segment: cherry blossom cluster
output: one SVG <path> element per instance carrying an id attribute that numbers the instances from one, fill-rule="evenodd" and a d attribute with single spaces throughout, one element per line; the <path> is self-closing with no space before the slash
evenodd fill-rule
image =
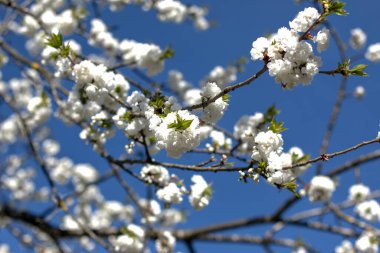
<path id="1" fill-rule="evenodd" d="M 106 0 L 107 4 L 109 4 L 111 11 L 117 11 L 122 9 L 125 5 L 132 4 L 142 5 L 143 10 L 148 11 L 152 9 L 157 10 L 157 16 L 159 20 L 165 22 L 182 23 L 187 19 L 192 21 L 196 29 L 201 30 L 206 30 L 210 28 L 210 23 L 205 17 L 208 12 L 207 8 L 203 8 L 196 5 L 186 5 L 181 2 L 182 1 L 176 0 L 115 0 Z"/>
<path id="2" fill-rule="evenodd" d="M 189 200 L 192 206 L 196 209 L 201 209 L 208 205 L 212 194 L 212 190 L 211 185 L 206 182 L 202 176 L 198 175 L 194 175 L 191 179 L 193 183 L 190 188 L 189 192 L 183 184 L 175 174 L 169 175 L 169 172 L 165 168 L 161 166 L 152 165 L 148 165 L 143 167 L 140 173 L 142 178 L 144 179 L 146 183 L 156 185 L 158 189 L 156 193 L 158 198 L 159 199 L 168 204 L 174 203 L 174 204 L 182 202 L 184 194 L 189 194 Z"/>
<path id="3" fill-rule="evenodd" d="M 171 172 L 172 168 L 199 172 L 228 170 L 238 172 L 241 180 L 251 179 L 257 184 L 261 177 L 274 187 L 291 190 L 297 197 L 324 204 L 330 210 L 333 195 L 339 185 L 337 179 L 318 172 L 306 184 L 299 178 L 315 161 L 328 160 L 326 154 L 312 161 L 299 147 L 288 148 L 284 145 L 283 124 L 276 119 L 279 112 L 273 105 L 267 111 L 242 116 L 235 124 L 231 133 L 216 125 L 227 111 L 231 91 L 260 77 L 258 73 L 246 81 L 236 83 L 241 65 L 237 64 L 215 67 L 199 81 L 199 88 L 187 80 L 179 70 L 168 70 L 166 83 L 156 83 L 157 75 L 165 70 L 165 61 L 175 53 L 170 47 L 163 49 L 156 44 L 140 42 L 130 39 L 118 39 L 99 15 L 92 15 L 86 8 L 90 1 L 37 0 L 26 5 L 14 8 L 23 14 L 21 18 L 9 21 L 9 31 L 26 38 L 26 48 L 32 61 L 2 46 L 5 52 L 0 51 L 0 67 L 7 64 L 10 57 L 27 66 L 21 70 L 22 77 L 5 81 L 0 74 L 0 96 L 10 109 L 0 124 L 0 149 L 7 157 L 0 166 L 0 186 L 12 206 L 34 203 L 54 203 L 44 219 L 38 217 L 39 222 L 59 221 L 56 228 L 63 233 L 79 235 L 78 243 L 87 251 L 95 251 L 98 246 L 93 239 L 105 232 L 111 232 L 104 239 L 115 252 L 148 252 L 150 240 L 154 241 L 155 250 L 160 253 L 174 253 L 177 241 L 187 234 L 175 227 L 187 219 L 183 208 L 185 198 L 193 209 L 200 210 L 208 206 L 213 196 L 212 184 L 199 174 L 193 174 L 187 179 Z M 336 1 L 322 0 L 322 11 L 309 7 L 298 13 L 288 27 L 282 27 L 269 37 L 260 37 L 252 43 L 250 54 L 253 61 L 263 61 L 263 69 L 287 90 L 300 84 L 308 85 L 318 73 L 340 74 L 347 77 L 356 70 L 349 69 L 349 59 L 333 71 L 321 71 L 322 59 L 313 52 L 321 53 L 329 47 L 330 31 L 322 25 L 327 13 Z M 52 118 L 80 127 L 79 137 L 107 162 L 113 177 L 117 179 L 128 195 L 128 199 L 109 199 L 99 184 L 110 177 L 103 175 L 97 165 L 82 162 L 78 163 L 69 157 L 60 155 L 61 147 L 46 126 Z M 379 236 L 377 230 L 367 229 L 380 220 L 380 205 L 367 185 L 358 183 L 350 187 L 347 201 L 353 208 L 355 222 L 365 227 L 353 242 L 347 239 L 334 249 L 336 253 L 366 252 L 378 252 Z M 198 30 L 208 30 L 212 24 L 206 19 L 207 9 L 194 5 L 186 5 L 178 0 L 106 0 L 94 2 L 95 7 L 109 6 L 111 11 L 118 11 L 131 4 L 138 5 L 145 11 L 154 10 L 159 21 L 177 23 L 191 21 Z M 363 50 L 367 41 L 367 34 L 360 28 L 354 28 L 348 43 L 353 50 Z M 119 172 L 127 172 L 150 192 L 144 197 L 133 190 Z M 40 252 L 59 252 L 58 247 L 52 244 L 48 235 L 31 230 L 46 247 L 35 249 Z M 361 53 L 370 62 L 380 62 L 380 43 L 374 43 Z M 189 153 L 203 153 L 207 160 L 186 165 L 177 161 Z M 108 153 L 108 145 L 115 136 L 125 144 L 118 157 Z M 92 47 L 102 50 L 102 55 L 87 55 L 83 44 L 78 43 L 84 39 Z M 142 84 L 130 79 L 122 67 L 137 73 L 147 82 Z M 49 183 L 50 188 L 37 185 L 38 169 L 42 171 Z M 352 93 L 358 100 L 366 94 L 364 86 L 358 85 Z M 293 246 L 296 253 L 308 252 L 307 245 L 297 242 Z M 176 162 L 161 162 L 156 154 L 161 151 Z M 0 217 L 0 228 L 10 225 L 10 220 Z M 9 246 L 0 243 L 0 253 L 10 253 Z M 32 242 L 31 235 L 27 233 L 21 237 L 24 242 Z M 29 147 L 25 154 L 18 150 L 20 144 Z M 270 222 L 277 222 L 284 217 L 275 216 Z M 302 190 L 297 189 L 297 183 L 302 184 Z M 88 231 L 95 231 L 94 238 Z"/>
<path id="4" fill-rule="evenodd" d="M 321 14 L 315 8 L 309 7 L 302 11 L 289 23 L 290 29 L 284 27 L 280 28 L 277 32 L 268 38 L 260 37 L 252 43 L 251 56 L 253 60 L 264 60 L 269 70 L 269 75 L 275 77 L 275 82 L 280 83 L 285 88 L 291 89 L 295 86 L 301 83 L 305 85 L 310 84 L 314 76 L 319 72 L 319 68 L 322 63 L 321 58 L 314 55 L 313 48 L 311 44 L 304 40 L 303 36 L 313 25 L 320 18 Z M 319 31 L 317 35 L 311 38 L 313 42 L 317 43 L 319 52 L 326 50 L 329 44 L 329 32 L 325 27 Z"/>

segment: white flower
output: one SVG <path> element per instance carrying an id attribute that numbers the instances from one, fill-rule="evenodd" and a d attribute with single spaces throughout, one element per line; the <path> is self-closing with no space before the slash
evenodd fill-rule
<path id="1" fill-rule="evenodd" d="M 310 185 L 308 190 L 309 200 L 313 202 L 318 201 L 327 201 L 331 198 L 332 194 L 335 190 L 335 185 L 333 181 L 328 177 L 324 176 L 315 176 L 311 181 Z"/>
<path id="2" fill-rule="evenodd" d="M 364 201 L 369 195 L 370 193 L 370 188 L 362 184 L 355 184 L 357 185 L 352 185 L 349 190 L 349 195 L 348 199 L 357 203 Z"/>
<path id="3" fill-rule="evenodd" d="M 68 181 L 73 175 L 73 162 L 68 158 L 64 158 L 58 159 L 50 158 L 52 159 L 47 159 L 46 161 L 48 165 L 51 169 L 50 176 L 51 176 L 53 180 L 59 184 L 66 184 Z"/>
<path id="4" fill-rule="evenodd" d="M 156 184 L 160 186 L 165 186 L 168 182 L 170 178 L 167 169 L 161 166 L 155 165 L 146 165 L 141 169 L 140 174 L 141 176 L 145 181 L 146 182 L 150 184 L 152 183 Z"/>
<path id="5" fill-rule="evenodd" d="M 352 243 L 350 241 L 346 240 L 344 240 L 341 245 L 337 246 L 335 249 L 335 253 L 354 253 L 354 249 Z"/>
<path id="6" fill-rule="evenodd" d="M 188 111 L 180 110 L 181 111 L 173 112 L 169 113 L 162 121 L 162 122 L 158 127 L 154 129 L 155 133 L 155 137 L 157 142 L 157 146 L 160 148 L 166 149 L 168 156 L 178 158 L 184 153 L 199 145 L 200 139 L 199 123 L 199 119 L 194 115 L 189 113 Z M 179 118 L 188 122 L 191 122 L 189 126 L 185 129 L 178 127 L 172 126 L 178 123 Z"/>
<path id="7" fill-rule="evenodd" d="M 140 227 L 136 225 L 132 224 L 131 224 L 126 227 L 126 234 L 121 235 L 116 237 L 112 242 L 117 252 L 130 253 L 140 253 L 143 251 L 144 247 L 145 231 Z"/>
<path id="8" fill-rule="evenodd" d="M 201 91 L 200 89 L 192 88 L 194 89 L 189 89 L 185 91 L 184 96 L 184 100 L 186 105 L 190 106 L 195 105 L 201 103 L 202 99 Z"/>
<path id="9" fill-rule="evenodd" d="M 162 211 L 160 217 L 161 215 L 160 220 L 163 226 L 170 227 L 177 224 L 181 222 L 184 222 L 186 217 L 184 213 L 176 209 L 170 208 L 171 209 L 166 209 Z"/>
<path id="10" fill-rule="evenodd" d="M 186 7 L 180 2 L 173 0 L 161 0 L 157 2 L 155 6 L 158 11 L 158 18 L 162 21 L 171 21 L 176 23 L 180 23 L 185 19 L 186 13 Z"/>
<path id="11" fill-rule="evenodd" d="M 236 81 L 237 77 L 236 75 L 238 71 L 237 67 L 235 66 L 229 66 L 225 68 L 221 66 L 216 66 L 202 81 L 202 86 L 205 86 L 208 82 L 215 83 L 221 89 L 225 88 L 227 84 L 229 84 L 232 82 Z"/>
<path id="12" fill-rule="evenodd" d="M 270 43 L 267 38 L 261 37 L 260 37 L 252 43 L 252 48 L 250 52 L 252 60 L 259 60 L 257 59 L 263 60 L 264 56 L 264 52 L 266 51 L 269 46 Z"/>
<path id="13" fill-rule="evenodd" d="M 351 30 L 350 46 L 354 49 L 358 49 L 362 48 L 365 44 L 367 39 L 367 35 L 366 34 L 361 28 L 356 28 Z"/>
<path id="14" fill-rule="evenodd" d="M 361 253 L 377 253 L 378 251 L 378 238 L 371 232 L 364 232 L 358 239 L 355 243 L 355 248 Z"/>
<path id="15" fill-rule="evenodd" d="M 211 26 L 205 17 L 205 16 L 207 13 L 207 9 L 205 8 L 199 7 L 195 5 L 191 5 L 191 6 L 187 8 L 188 16 L 192 17 L 194 25 L 198 30 L 206 30 Z"/>
<path id="16" fill-rule="evenodd" d="M 309 27 L 317 20 L 320 15 L 318 12 L 318 10 L 312 7 L 310 7 L 306 8 L 297 14 L 293 21 L 289 22 L 289 27 L 298 32 L 306 32 Z"/>
<path id="17" fill-rule="evenodd" d="M 103 212 L 112 219 L 119 219 L 125 221 L 131 221 L 133 217 L 134 211 L 133 207 L 128 205 L 124 205 L 120 202 L 119 201 L 109 200 L 110 201 L 105 201 L 101 206 L 101 211 Z"/>
<path id="18" fill-rule="evenodd" d="M 307 253 L 306 249 L 305 248 L 301 246 L 302 247 L 297 247 L 296 249 L 291 252 L 293 253 Z"/>
<path id="19" fill-rule="evenodd" d="M 283 153 L 280 155 L 275 152 L 271 152 L 269 155 L 268 160 L 268 164 L 267 168 L 269 173 L 270 171 L 270 175 L 268 178 L 268 182 L 272 184 L 284 184 L 289 182 L 295 179 L 295 175 L 294 175 L 292 170 L 283 170 L 284 167 L 288 167 L 292 165 L 292 158 L 291 154 Z"/>
<path id="20" fill-rule="evenodd" d="M 183 75 L 181 72 L 174 70 L 170 70 L 172 71 L 169 71 L 168 83 L 171 90 L 178 94 L 182 97 L 184 96 L 185 92 L 191 88 L 191 84 L 185 80 Z"/>
<path id="21" fill-rule="evenodd" d="M 48 139 L 43 142 L 42 147 L 44 151 L 47 155 L 52 156 L 56 155 L 59 151 L 60 150 L 60 146 L 58 142 L 54 140 L 50 139 Z"/>
<path id="22" fill-rule="evenodd" d="M 366 59 L 373 62 L 380 62 L 380 43 L 376 43 L 369 46 L 365 55 Z"/>
<path id="23" fill-rule="evenodd" d="M 172 182 L 165 186 L 165 187 L 158 190 L 157 191 L 157 197 L 167 203 L 178 203 L 182 202 L 183 198 L 182 196 L 183 194 L 181 190 L 177 185 L 176 183 Z"/>
<path id="24" fill-rule="evenodd" d="M 0 244 L 0 253 L 10 253 L 10 250 L 8 245 L 6 244 Z"/>
<path id="25" fill-rule="evenodd" d="M 330 32 L 328 29 L 324 28 L 322 30 L 318 32 L 317 37 L 316 35 L 315 40 L 317 43 L 317 48 L 318 52 L 322 52 L 326 50 L 328 48 L 330 39 Z"/>
<path id="26" fill-rule="evenodd" d="M 93 167 L 89 164 L 78 164 L 74 166 L 73 171 L 73 175 L 75 179 L 78 183 L 90 183 L 95 181 L 98 177 L 98 173 L 94 167 Z"/>
<path id="27" fill-rule="evenodd" d="M 189 198 L 189 200 L 191 204 L 195 209 L 199 210 L 203 208 L 209 204 L 210 199 L 212 195 L 212 190 L 210 185 L 206 182 L 202 176 L 198 175 L 194 175 L 191 180 L 195 184 L 191 185 L 191 192 Z"/>
<path id="28" fill-rule="evenodd" d="M 64 215 L 61 222 L 61 226 L 63 229 L 70 230 L 79 230 L 81 229 L 77 222 L 69 215 Z"/>
<path id="29" fill-rule="evenodd" d="M 144 209 L 145 214 L 143 218 L 142 217 L 142 222 L 143 224 L 148 223 L 156 223 L 158 220 L 161 213 L 161 208 L 159 204 L 156 200 L 152 200 L 140 199 L 139 202 L 140 206 Z"/>
<path id="30" fill-rule="evenodd" d="M 292 164 L 298 160 L 304 157 L 304 154 L 302 150 L 298 147 L 292 147 L 288 152 L 292 157 L 295 161 L 292 161 Z M 292 170 L 295 175 L 299 175 L 305 172 L 309 165 L 304 165 L 306 166 L 299 166 L 295 168 L 292 169 Z"/>
<path id="31" fill-rule="evenodd" d="M 176 238 L 174 237 L 170 231 L 165 231 L 161 233 L 159 233 L 158 237 L 155 242 L 155 247 L 156 245 L 157 252 L 162 253 L 172 253 L 176 243 Z"/>
<path id="32" fill-rule="evenodd" d="M 203 109 L 203 114 L 201 118 L 205 121 L 210 123 L 214 123 L 220 119 L 223 115 L 225 110 L 226 110 L 228 104 L 224 101 L 222 97 L 220 97 L 215 101 L 211 103 Z M 212 82 L 207 82 L 204 86 L 201 93 L 203 98 L 207 100 L 212 98 L 219 94 L 221 90 L 217 84 Z"/>
<path id="33" fill-rule="evenodd" d="M 269 75 L 275 77 L 275 81 L 282 84 L 283 87 L 291 89 L 296 85 L 301 83 L 305 85 L 309 84 L 313 78 L 319 71 L 319 67 L 321 64 L 321 59 L 313 54 L 313 50 L 311 45 L 304 41 L 298 42 L 297 36 L 289 40 L 288 38 L 285 40 L 280 37 L 273 39 L 277 42 L 268 48 L 268 54 L 270 57 L 270 61 L 267 66 L 269 70 Z M 289 32 L 283 32 L 285 36 L 289 36 Z M 283 31 L 286 28 L 282 28 Z M 296 42 L 294 45 L 294 39 Z"/>
<path id="34" fill-rule="evenodd" d="M 210 138 L 212 139 L 213 146 L 217 148 L 218 149 L 223 148 L 227 150 L 231 149 L 232 141 L 230 138 L 226 138 L 223 132 L 212 130 L 210 134 Z"/>
<path id="35" fill-rule="evenodd" d="M 251 151 L 254 145 L 254 139 L 258 130 L 258 126 L 264 121 L 264 115 L 261 113 L 254 113 L 256 114 L 252 116 L 248 116 L 246 115 L 241 117 L 235 125 L 234 128 L 234 137 L 241 141 L 242 143 L 239 148 L 240 153 L 241 152 L 247 152 Z"/>
<path id="36" fill-rule="evenodd" d="M 354 91 L 354 96 L 358 99 L 362 99 L 364 97 L 365 93 L 365 88 L 362 86 L 357 86 Z"/>
<path id="37" fill-rule="evenodd" d="M 255 143 L 254 150 L 253 148 L 252 158 L 257 161 L 265 160 L 265 162 L 268 158 L 271 152 L 275 152 L 280 153 L 282 152 L 283 141 L 282 136 L 281 134 L 274 133 L 273 131 L 269 130 L 265 132 L 260 132 L 254 139 Z"/>
<path id="38" fill-rule="evenodd" d="M 380 206 L 377 201 L 373 200 L 369 200 L 358 204 L 355 208 L 355 212 L 361 217 L 369 221 L 376 222 L 380 221 Z"/>

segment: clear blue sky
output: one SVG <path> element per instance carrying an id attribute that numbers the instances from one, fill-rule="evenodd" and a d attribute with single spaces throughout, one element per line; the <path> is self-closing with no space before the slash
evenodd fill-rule
<path id="1" fill-rule="evenodd" d="M 170 44 L 175 49 L 175 58 L 166 61 L 166 70 L 176 69 L 182 72 L 186 78 L 195 85 L 217 65 L 225 66 L 243 56 L 248 58 L 252 41 L 265 34 L 276 31 L 280 26 L 288 26 L 288 22 L 302 9 L 312 4 L 296 5 L 290 0 L 271 0 L 263 1 L 241 0 L 209 0 L 187 1 L 183 2 L 209 6 L 209 18 L 216 21 L 216 26 L 205 32 L 198 32 L 189 24 L 178 25 L 158 22 L 154 12 L 142 12 L 139 7 L 127 6 L 123 12 L 115 13 L 105 12 L 105 21 L 108 26 L 119 25 L 114 35 L 120 39 L 126 38 L 144 42 L 153 42 L 164 48 Z M 340 78 L 328 76 L 317 76 L 309 87 L 297 87 L 292 91 L 283 90 L 266 74 L 256 82 L 233 93 L 230 102 L 229 108 L 219 125 L 231 131 L 236 121 L 244 114 L 252 114 L 266 109 L 274 103 L 281 111 L 280 118 L 288 129 L 283 135 L 286 150 L 293 146 L 298 146 L 313 157 L 318 155 L 322 138 L 336 97 Z M 213 182 L 214 194 L 211 205 L 199 212 L 190 211 L 188 223 L 181 227 L 192 228 L 240 218 L 269 214 L 283 201 L 292 195 L 288 192 L 279 190 L 269 185 L 263 180 L 257 185 L 237 182 L 238 177 L 237 173 L 205 173 L 204 178 Z M 368 93 L 362 102 L 351 98 L 345 101 L 332 139 L 328 151 L 340 150 L 365 140 L 373 139 L 379 130 L 380 116 L 379 104 L 380 84 L 380 65 L 372 65 L 368 68 L 369 78 L 349 78 L 348 90 L 352 92 L 357 85 L 363 85 Z M 349 0 L 346 8 L 351 15 L 344 17 L 332 16 L 330 20 L 346 43 L 352 28 L 361 27 L 368 35 L 367 45 L 380 41 L 378 18 L 380 7 L 380 1 L 368 0 L 357 1 Z M 61 156 L 70 156 L 76 163 L 89 162 L 104 172 L 107 168 L 105 163 L 96 156 L 89 146 L 85 146 L 78 138 L 79 131 L 76 127 L 66 128 L 55 120 L 51 120 L 53 135 L 63 142 Z M 321 252 L 332 252 L 334 247 L 341 243 L 342 237 L 329 234 L 323 234 L 298 228 L 291 228 L 280 233 L 279 237 L 299 237 L 312 244 Z M 196 252 L 262 252 L 262 248 L 249 245 L 206 243 L 195 243 Z M 379 186 L 378 172 L 380 162 L 372 162 L 362 168 L 362 181 L 373 189 Z M 376 149 L 376 144 L 325 163 L 324 170 L 328 171 L 340 164 Z M 353 173 L 349 172 L 340 178 L 340 184 L 334 194 L 333 199 L 339 202 L 346 199 L 348 188 L 354 181 Z M 330 47 L 323 55 L 323 70 L 331 70 L 336 67 L 339 57 L 336 45 L 332 41 Z M 123 191 L 111 181 L 103 185 L 103 193 L 111 199 L 122 199 Z M 246 71 L 238 76 L 238 80 L 244 80 L 261 68 L 261 63 L 248 61 Z M 262 226 L 227 232 L 227 234 L 235 233 L 259 235 L 269 227 Z M 288 214 L 312 207 L 306 198 L 289 210 Z M 120 154 L 125 143 L 122 138 L 113 142 L 112 150 Z M 301 178 L 307 182 L 315 172 L 315 165 Z M 0 241 L 15 242 L 5 233 L 0 231 Z M 160 81 L 165 81 L 167 76 L 167 70 L 155 78 Z M 189 183 L 191 173 L 179 173 Z M 142 190 L 141 185 L 129 178 L 130 183 Z M 275 252 L 289 252 L 289 249 L 275 248 Z M 4 73 L 4 79 L 9 79 L 13 73 Z M 15 246 L 15 252 L 22 252 L 22 248 Z M 349 55 L 356 55 L 355 51 L 349 51 Z M 189 157 L 185 162 L 192 162 Z M 184 208 L 190 207 L 185 203 Z"/>

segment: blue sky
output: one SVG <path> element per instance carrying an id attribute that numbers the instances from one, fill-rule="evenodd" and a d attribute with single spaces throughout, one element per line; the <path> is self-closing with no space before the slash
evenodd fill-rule
<path id="1" fill-rule="evenodd" d="M 164 48 L 170 44 L 175 49 L 175 57 L 166 61 L 166 70 L 175 69 L 181 71 L 194 86 L 217 65 L 225 66 L 243 56 L 248 58 L 252 41 L 265 34 L 275 32 L 279 27 L 288 26 L 288 22 L 300 11 L 311 3 L 296 5 L 290 0 L 273 0 L 263 1 L 241 0 L 204 0 L 192 1 L 188 0 L 183 2 L 209 6 L 209 18 L 217 24 L 207 32 L 196 31 L 191 24 L 178 25 L 158 22 L 154 12 L 143 12 L 139 7 L 127 6 L 123 12 L 115 13 L 105 11 L 105 21 L 108 26 L 119 25 L 114 34 L 120 39 L 126 38 L 144 42 L 153 42 Z M 300 86 L 291 91 L 281 89 L 267 73 L 252 84 L 232 93 L 228 110 L 219 124 L 232 132 L 234 123 L 243 115 L 264 111 L 274 103 L 281 111 L 280 118 L 288 129 L 283 135 L 286 150 L 293 146 L 298 146 L 313 157 L 318 156 L 321 142 L 337 93 L 340 77 L 325 76 L 317 75 L 311 85 L 306 87 Z M 180 227 L 193 228 L 241 218 L 270 214 L 278 205 L 291 196 L 289 192 L 278 190 L 262 180 L 258 185 L 239 183 L 237 173 L 207 173 L 203 176 L 209 181 L 213 182 L 214 196 L 210 206 L 199 212 L 190 210 L 188 223 Z M 366 90 L 366 97 L 361 101 L 350 98 L 346 99 L 337 123 L 328 151 L 340 150 L 366 140 L 374 138 L 379 130 L 380 116 L 379 103 L 380 85 L 379 65 L 371 64 L 368 68 L 369 77 L 363 78 L 353 77 L 348 80 L 348 92 L 353 91 L 356 86 L 363 85 Z M 367 45 L 380 41 L 380 32 L 375 22 L 380 6 L 380 1 L 368 0 L 356 1 L 347 1 L 347 10 L 350 14 L 344 17 L 334 16 L 328 17 L 343 39 L 347 43 L 352 28 L 361 27 L 368 35 Z M 61 156 L 70 156 L 77 163 L 90 162 L 101 171 L 106 171 L 106 164 L 96 156 L 89 146 L 85 146 L 78 138 L 79 129 L 75 127 L 65 128 L 63 124 L 52 119 L 53 134 L 58 140 L 62 140 Z M 280 233 L 278 237 L 300 237 L 311 243 L 321 252 L 332 252 L 335 245 L 339 244 L 342 237 L 324 234 L 298 228 L 291 228 Z M 194 244 L 198 252 L 263 252 L 262 248 L 249 245 L 206 243 L 198 242 Z M 378 173 L 379 162 L 372 162 L 362 167 L 362 180 L 374 190 L 379 186 Z M 345 162 L 376 149 L 376 145 L 372 145 L 330 161 L 324 165 L 324 171 L 328 171 Z M 322 54 L 323 70 L 333 70 L 337 65 L 339 57 L 336 45 L 332 41 L 329 49 Z M 340 185 L 332 198 L 339 202 L 346 199 L 348 188 L 354 181 L 353 173 L 349 172 L 339 179 Z M 112 182 L 104 184 L 103 193 L 111 199 L 122 199 L 124 193 Z M 249 61 L 245 68 L 245 72 L 238 75 L 238 80 L 244 80 L 262 67 L 261 63 Z M 269 227 L 262 226 L 226 232 L 226 234 L 235 233 L 259 235 Z M 305 199 L 289 210 L 288 214 L 318 205 L 312 205 Z M 121 152 L 125 140 L 118 138 L 110 148 L 117 153 Z M 301 178 L 307 182 L 315 174 L 315 165 Z M 6 233 L 0 231 L 0 241 L 12 241 Z M 177 172 L 189 183 L 192 173 Z M 167 76 L 167 70 L 155 78 L 164 82 Z M 275 252 L 290 252 L 290 249 L 274 248 Z M 141 189 L 141 185 L 129 178 L 131 184 Z M 14 72 L 4 73 L 4 79 L 9 79 Z M 348 50 L 348 56 L 357 55 L 356 51 Z M 183 160 L 190 164 L 192 158 L 188 157 Z M 17 245 L 14 252 L 22 252 Z M 186 203 L 182 206 L 186 208 L 190 206 Z M 159 158 L 166 158 L 163 153 Z M 21 46 L 22 41 L 15 44 Z"/>

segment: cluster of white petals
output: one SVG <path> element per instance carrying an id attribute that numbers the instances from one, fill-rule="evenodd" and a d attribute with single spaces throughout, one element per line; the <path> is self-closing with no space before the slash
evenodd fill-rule
<path id="1" fill-rule="evenodd" d="M 378 202 L 374 200 L 369 200 L 358 204 L 355 208 L 355 212 L 361 217 L 366 220 L 373 222 L 379 222 L 380 220 L 380 206 Z"/>
<path id="2" fill-rule="evenodd" d="M 354 248 L 351 242 L 347 240 L 343 240 L 345 241 L 342 241 L 341 245 L 337 246 L 335 249 L 335 253 L 350 253 L 354 252 Z"/>
<path id="3" fill-rule="evenodd" d="M 191 204 L 195 209 L 199 210 L 203 208 L 208 205 L 211 197 L 212 193 L 211 187 L 207 183 L 202 176 L 198 175 L 194 175 L 191 180 L 194 184 L 191 187 L 191 192 L 189 198 L 189 200 Z"/>
<path id="4" fill-rule="evenodd" d="M 230 65 L 226 67 L 218 66 L 214 67 L 208 75 L 203 79 L 202 84 L 203 86 L 210 82 L 212 83 L 216 83 L 217 86 L 222 89 L 233 82 L 235 82 L 237 78 L 237 74 L 238 70 L 236 66 Z"/>
<path id="5" fill-rule="evenodd" d="M 161 200 L 167 203 L 178 203 L 182 202 L 184 193 L 181 189 L 175 182 L 171 182 L 166 186 L 162 188 L 160 188 L 157 192 L 157 197 Z"/>
<path id="6" fill-rule="evenodd" d="M 366 53 L 365 54 L 366 59 L 373 62 L 380 62 L 380 43 L 376 43 L 369 46 Z"/>
<path id="7" fill-rule="evenodd" d="M 172 253 L 176 243 L 176 238 L 173 236 L 171 232 L 166 230 L 159 234 L 157 239 L 156 240 L 155 244 L 157 252 L 160 253 Z"/>
<path id="8" fill-rule="evenodd" d="M 140 174 L 143 179 L 149 184 L 153 183 L 157 185 L 162 186 L 167 184 L 170 178 L 169 174 L 166 168 L 162 167 L 163 166 L 151 165 L 146 165 L 141 169 Z"/>
<path id="9" fill-rule="evenodd" d="M 309 84 L 315 75 L 319 72 L 319 68 L 321 64 L 321 59 L 314 55 L 312 46 L 308 42 L 301 40 L 302 33 L 307 31 L 318 18 L 320 15 L 316 9 L 309 7 L 299 13 L 294 20 L 290 22 L 290 30 L 284 27 L 280 28 L 277 33 L 268 38 L 260 37 L 252 43 L 251 56 L 252 60 L 266 60 L 270 76 L 275 77 L 275 81 L 282 84 L 283 87 L 290 89 L 301 83 L 305 85 Z M 329 31 L 324 28 L 314 37 L 314 42 L 317 42 L 319 52 L 326 50 L 329 44 Z"/>
<path id="10" fill-rule="evenodd" d="M 145 235 L 145 231 L 140 227 L 134 224 L 131 224 L 126 227 L 126 233 L 122 235 L 118 236 L 112 240 L 112 243 L 116 251 L 116 252 L 127 253 L 139 253 L 143 252 L 144 246 Z"/>
<path id="11" fill-rule="evenodd" d="M 359 49 L 363 48 L 367 40 L 367 36 L 365 32 L 360 28 L 356 28 L 351 30 L 350 46 L 354 49 Z"/>
<path id="12" fill-rule="evenodd" d="M 308 188 L 307 192 L 309 196 L 309 200 L 313 202 L 318 201 L 326 201 L 330 200 L 331 197 L 336 188 L 335 184 L 329 177 L 320 175 L 321 176 L 317 176 L 313 177 Z"/>
<path id="13" fill-rule="evenodd" d="M 260 129 L 258 129 L 260 126 L 264 121 L 264 114 L 259 112 L 258 112 L 251 116 L 245 115 L 240 118 L 237 122 L 234 127 L 234 137 L 238 140 L 242 142 L 242 143 L 239 147 L 239 151 L 243 153 L 251 153 L 254 145 L 255 143 L 255 138 Z"/>
<path id="14" fill-rule="evenodd" d="M 216 100 L 216 101 L 211 103 L 203 109 L 203 113 L 201 117 L 201 119 L 207 122 L 212 123 L 216 123 L 223 115 L 228 105 L 227 102 L 224 101 L 222 97 L 221 97 Z M 201 94 L 202 95 L 202 99 L 206 99 L 207 100 L 212 98 L 219 94 L 222 91 L 216 83 L 208 82 L 207 84 L 203 86 Z"/>
<path id="15" fill-rule="evenodd" d="M 356 240 L 355 245 L 356 250 L 361 253 L 378 253 L 379 243 L 378 237 L 372 232 L 366 231 Z"/>
<path id="16" fill-rule="evenodd" d="M 370 193 L 370 188 L 362 184 L 354 184 L 356 185 L 352 185 L 349 190 L 349 195 L 348 199 L 357 203 L 359 203 L 365 200 L 366 200 Z"/>
<path id="17" fill-rule="evenodd" d="M 166 150 L 168 155 L 175 158 L 179 157 L 184 153 L 199 145 L 200 141 L 199 122 L 198 117 L 184 110 L 169 113 L 155 129 L 155 135 L 158 147 Z M 192 122 L 189 127 L 183 130 L 178 129 L 174 128 L 170 128 L 170 124 L 177 122 L 177 116 L 184 120 L 188 120 Z"/>
<path id="18" fill-rule="evenodd" d="M 181 3 L 181 2 L 174 0 L 159 0 L 156 4 L 155 6 L 158 12 L 158 18 L 162 21 L 171 21 L 177 23 L 182 23 L 185 18 L 187 13 L 186 12 L 186 6 Z"/>
<path id="19" fill-rule="evenodd" d="M 320 16 L 318 10 L 312 7 L 308 7 L 303 10 L 304 11 L 299 12 L 295 18 L 290 22 L 289 23 L 290 28 L 297 32 L 306 32 Z"/>

